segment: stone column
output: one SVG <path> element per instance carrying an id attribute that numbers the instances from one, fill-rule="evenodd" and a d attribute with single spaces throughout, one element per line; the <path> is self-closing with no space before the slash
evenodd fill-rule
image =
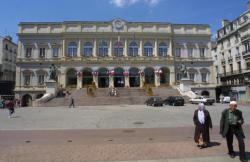
<path id="1" fill-rule="evenodd" d="M 108 57 L 112 57 L 113 45 L 112 46 L 112 42 L 113 44 L 112 39 L 110 39 L 108 53 Z"/>
<path id="2" fill-rule="evenodd" d="M 157 57 L 158 49 L 158 41 L 159 40 L 155 39 L 154 48 L 153 56 L 156 57 Z"/>
<path id="3" fill-rule="evenodd" d="M 34 58 L 39 58 L 39 48 L 36 42 L 32 47 L 32 52 L 31 57 Z"/>
<path id="4" fill-rule="evenodd" d="M 169 74 L 170 79 L 170 83 L 168 84 L 173 85 L 175 84 L 175 73 L 174 72 L 170 72 L 170 76 Z"/>
<path id="5" fill-rule="evenodd" d="M 66 73 L 63 71 L 62 70 L 61 76 L 60 80 L 61 78 L 60 82 L 61 80 L 61 86 L 62 84 L 63 88 L 66 88 Z"/>
<path id="6" fill-rule="evenodd" d="M 125 76 L 124 75 L 125 81 L 125 87 L 130 87 L 129 82 L 129 75 Z"/>
<path id="7" fill-rule="evenodd" d="M 97 57 L 97 40 L 95 38 L 94 42 L 93 51 L 93 57 Z"/>
<path id="8" fill-rule="evenodd" d="M 81 57 L 81 48 L 82 50 L 81 44 L 81 40 L 79 38 L 78 42 L 77 55 L 77 57 Z"/>
<path id="9" fill-rule="evenodd" d="M 143 42 L 141 38 L 139 48 L 139 56 L 142 57 L 143 57 Z"/>
<path id="10" fill-rule="evenodd" d="M 160 74 L 159 76 L 159 74 L 155 72 L 155 86 L 158 87 L 160 86 L 159 79 Z"/>
<path id="11" fill-rule="evenodd" d="M 142 89 L 143 85 L 145 79 L 145 75 L 140 74 L 140 86 Z"/>
<path id="12" fill-rule="evenodd" d="M 99 87 L 98 82 L 98 75 L 93 75 L 93 81 L 95 82 L 95 86 L 98 88 Z"/>
<path id="13" fill-rule="evenodd" d="M 81 89 L 82 87 L 82 72 L 81 71 L 77 71 L 77 89 Z"/>
<path id="14" fill-rule="evenodd" d="M 114 87 L 114 78 L 111 74 L 109 77 L 109 88 Z"/>
<path id="15" fill-rule="evenodd" d="M 128 53 L 128 50 L 127 39 L 125 39 L 124 48 L 124 56 L 127 57 L 128 55 L 127 51 Z"/>
<path id="16" fill-rule="evenodd" d="M 16 68 L 16 77 L 15 86 L 17 87 L 21 87 L 21 68 L 22 67 L 18 66 Z"/>
<path id="17" fill-rule="evenodd" d="M 174 56 L 173 52 L 173 48 L 172 43 L 173 45 L 172 40 L 171 38 L 169 41 L 169 46 L 168 55 L 173 56 Z"/>
<path id="18" fill-rule="evenodd" d="M 65 39 L 63 39 L 62 46 L 62 57 L 65 57 L 66 55 L 66 43 Z"/>

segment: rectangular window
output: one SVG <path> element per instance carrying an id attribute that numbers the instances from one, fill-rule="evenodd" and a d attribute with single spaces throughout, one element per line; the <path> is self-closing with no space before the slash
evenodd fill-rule
<path id="1" fill-rule="evenodd" d="M 241 62 L 236 63 L 238 64 L 238 69 L 241 74 L 241 69 L 242 71 L 241 66 Z"/>
<path id="2" fill-rule="evenodd" d="M 227 67 L 223 66 L 223 72 L 225 76 L 226 74 L 226 68 Z"/>
<path id="3" fill-rule="evenodd" d="M 54 47 L 53 49 L 52 47 L 52 56 L 54 57 L 58 57 L 59 55 L 59 48 L 58 47 Z"/>
<path id="4" fill-rule="evenodd" d="M 30 85 L 30 75 L 25 75 L 24 78 L 24 84 L 27 85 L 25 86 Z"/>
<path id="5" fill-rule="evenodd" d="M 32 48 L 26 48 L 25 58 L 26 56 L 26 58 L 30 58 L 32 54 Z"/>
<path id="6" fill-rule="evenodd" d="M 200 48 L 200 57 L 205 57 L 205 48 Z"/>
<path id="7" fill-rule="evenodd" d="M 189 73 L 189 77 L 191 81 L 192 79 L 194 82 L 195 74 L 193 73 Z"/>
<path id="8" fill-rule="evenodd" d="M 231 75 L 232 73 L 233 75 L 233 64 L 230 64 Z"/>
<path id="9" fill-rule="evenodd" d="M 188 48 L 188 55 L 189 59 L 191 57 L 193 57 L 193 48 Z"/>
<path id="10" fill-rule="evenodd" d="M 207 82 L 207 73 L 201 73 L 202 81 L 203 82 Z"/>
<path id="11" fill-rule="evenodd" d="M 38 75 L 38 84 L 40 85 L 44 85 L 44 75 Z"/>
<path id="12" fill-rule="evenodd" d="M 39 57 L 41 58 L 45 58 L 45 53 L 46 49 L 44 48 L 40 48 Z"/>
<path id="13" fill-rule="evenodd" d="M 246 64 L 247 66 L 248 71 L 250 68 L 250 62 L 247 62 Z"/>
<path id="14" fill-rule="evenodd" d="M 175 51 L 175 56 L 177 57 L 181 57 L 181 48 L 176 48 Z"/>

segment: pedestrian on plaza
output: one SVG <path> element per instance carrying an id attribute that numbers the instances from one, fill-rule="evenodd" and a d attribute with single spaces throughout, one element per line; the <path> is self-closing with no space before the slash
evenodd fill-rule
<path id="1" fill-rule="evenodd" d="M 202 103 L 200 103 L 197 110 L 195 110 L 193 118 L 193 120 L 195 127 L 194 141 L 198 144 L 197 145 L 200 149 L 205 148 L 209 145 L 210 141 L 210 137 L 209 128 L 212 128 L 212 121 L 209 113 L 208 110 L 205 109 L 205 105 Z"/>
<path id="2" fill-rule="evenodd" d="M 71 94 L 70 98 L 70 102 L 69 107 L 70 109 L 73 105 L 73 109 L 75 107 L 74 100 L 73 96 Z"/>
<path id="3" fill-rule="evenodd" d="M 10 119 L 12 115 L 13 115 L 15 111 L 14 107 L 15 103 L 14 105 L 14 100 L 7 100 L 5 104 L 6 108 L 8 108 L 9 112 L 9 117 Z"/>
<path id="4" fill-rule="evenodd" d="M 227 145 L 228 149 L 228 153 L 231 158 L 233 158 L 235 157 L 235 153 L 233 147 L 233 135 L 235 135 L 238 141 L 240 153 L 240 161 L 245 162 L 247 162 L 245 150 L 245 145 L 244 140 L 245 136 L 243 131 L 242 126 L 244 122 L 243 116 L 241 111 L 237 109 L 237 102 L 235 101 L 231 101 L 229 105 L 229 108 L 224 110 L 222 113 L 221 119 L 220 122 L 220 133 L 224 139 L 226 136 Z"/>

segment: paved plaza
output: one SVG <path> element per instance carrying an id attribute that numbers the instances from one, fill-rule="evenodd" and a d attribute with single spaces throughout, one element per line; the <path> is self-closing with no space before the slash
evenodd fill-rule
<path id="1" fill-rule="evenodd" d="M 192 120 L 194 110 L 198 107 L 196 105 L 187 104 L 186 106 L 180 107 L 167 106 L 161 107 L 149 107 L 142 105 L 134 105 L 79 107 L 70 109 L 66 107 L 44 108 L 18 108 L 13 118 L 8 119 L 8 110 L 0 110 L 0 162 L 31 162 L 35 161 L 42 162 L 71 162 L 94 161 L 121 161 L 174 162 L 190 161 L 219 162 L 228 161 L 230 162 L 239 161 L 238 157 L 231 159 L 227 156 L 227 152 L 225 140 L 219 134 L 219 123 L 221 112 L 229 105 L 223 104 L 216 104 L 212 106 L 207 106 L 212 118 L 214 126 L 211 132 L 212 147 L 200 150 L 195 145 L 193 139 L 194 128 Z M 250 113 L 250 109 L 248 105 L 238 105 L 243 112 L 245 120 L 244 128 L 246 136 L 246 151 L 250 151 L 250 121 L 249 117 Z M 235 140 L 235 150 L 238 151 L 237 143 Z"/>

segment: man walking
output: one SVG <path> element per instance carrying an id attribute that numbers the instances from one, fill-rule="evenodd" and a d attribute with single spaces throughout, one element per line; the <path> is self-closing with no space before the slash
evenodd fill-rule
<path id="1" fill-rule="evenodd" d="M 242 127 L 242 125 L 244 122 L 243 116 L 241 111 L 237 109 L 237 102 L 235 101 L 231 101 L 229 105 L 229 109 L 225 109 L 222 113 L 221 119 L 220 122 L 220 134 L 224 137 L 222 138 L 226 137 L 228 150 L 229 151 L 228 153 L 231 158 L 233 158 L 235 157 L 235 153 L 233 149 L 233 135 L 235 135 L 237 139 L 239 144 L 240 156 L 240 161 L 245 162 L 249 161 L 246 158 L 245 147 L 244 140 L 245 136 Z"/>
<path id="2" fill-rule="evenodd" d="M 74 99 L 71 94 L 70 98 L 70 102 L 69 107 L 70 109 L 73 105 L 73 109 L 75 107 L 74 103 Z"/>
<path id="3" fill-rule="evenodd" d="M 6 103 L 7 104 L 5 104 L 9 111 L 9 118 L 11 118 L 11 117 L 14 113 L 15 112 L 14 105 L 14 101 L 12 100 L 7 100 Z"/>

